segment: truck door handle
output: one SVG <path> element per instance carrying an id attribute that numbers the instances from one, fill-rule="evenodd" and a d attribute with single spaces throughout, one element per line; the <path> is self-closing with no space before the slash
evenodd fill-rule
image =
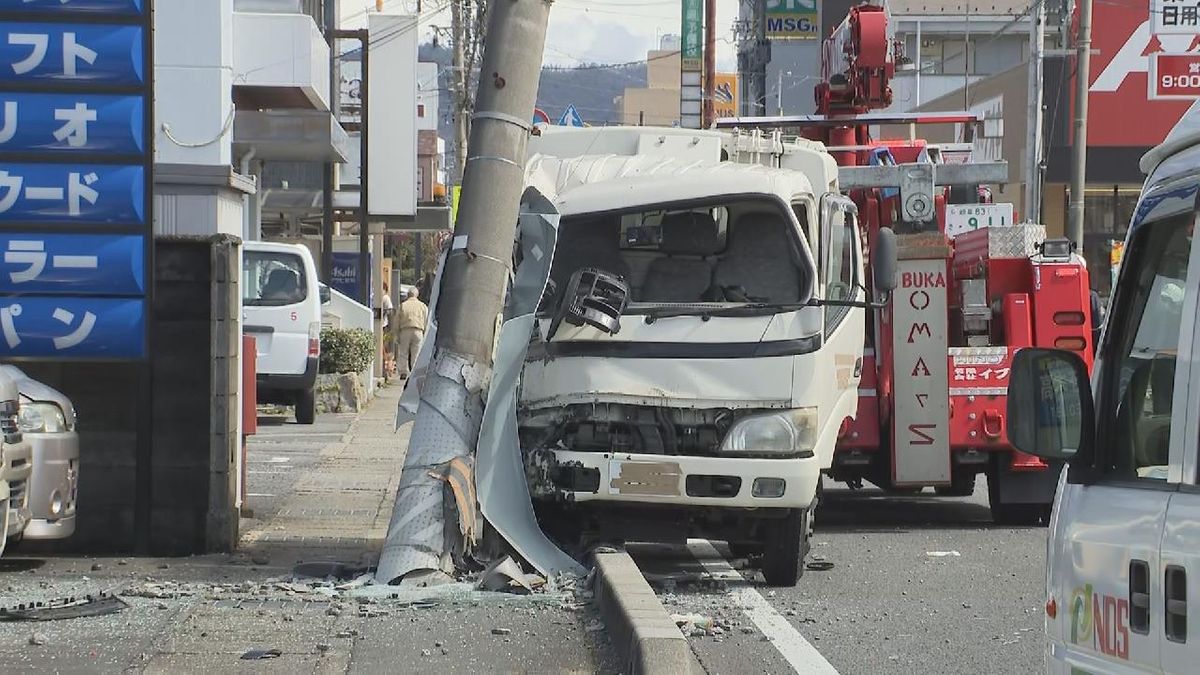
<path id="1" fill-rule="evenodd" d="M 1168 565 L 1165 570 L 1164 587 L 1165 603 L 1165 635 L 1168 640 L 1177 643 L 1186 643 L 1187 635 L 1187 595 L 1186 572 L 1183 567 L 1176 565 Z"/>
<path id="2" fill-rule="evenodd" d="M 1130 629 L 1134 632 L 1145 635 L 1149 633 L 1150 623 L 1150 579 L 1148 563 L 1144 560 L 1130 560 L 1129 571 L 1129 585 Z"/>

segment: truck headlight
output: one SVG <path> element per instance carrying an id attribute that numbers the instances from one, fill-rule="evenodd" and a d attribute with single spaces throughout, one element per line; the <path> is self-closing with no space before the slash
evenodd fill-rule
<path id="1" fill-rule="evenodd" d="M 56 404 L 47 402 L 33 402 L 21 404 L 18 415 L 18 423 L 23 433 L 61 433 L 66 431 L 66 422 L 62 411 Z"/>
<path id="2" fill-rule="evenodd" d="M 761 454 L 813 456 L 817 438 L 818 420 L 818 407 L 808 407 L 777 413 L 744 418 L 735 424 L 727 434 L 721 446 L 721 453 L 740 454 Z"/>

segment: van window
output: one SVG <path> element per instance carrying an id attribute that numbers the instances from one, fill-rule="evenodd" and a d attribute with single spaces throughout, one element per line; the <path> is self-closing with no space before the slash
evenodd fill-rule
<path id="1" fill-rule="evenodd" d="M 245 251 L 243 263 L 243 305 L 248 306 L 282 306 L 300 303 L 308 297 L 308 287 L 302 258 L 297 254 L 269 252 Z"/>
<path id="2" fill-rule="evenodd" d="M 1101 469 L 1112 478 L 1166 480 L 1178 341 L 1188 270 L 1194 215 L 1189 212 L 1160 221 L 1145 224 L 1137 230 L 1126 259 L 1131 272 L 1118 289 L 1110 328 L 1113 332 L 1105 358 L 1099 415 L 1102 427 L 1099 439 L 1112 439 L 1111 444 L 1100 444 Z"/>

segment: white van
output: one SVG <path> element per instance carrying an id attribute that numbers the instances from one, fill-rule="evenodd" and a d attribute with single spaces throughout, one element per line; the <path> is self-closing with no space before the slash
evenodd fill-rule
<path id="1" fill-rule="evenodd" d="M 328 290 L 318 280 L 315 264 L 309 249 L 301 245 L 260 242 L 245 242 L 242 267 L 243 331 L 256 339 L 257 402 L 294 405 L 297 423 L 312 424 L 315 418 L 315 387 L 320 353 L 321 307 L 328 299 Z"/>
<path id="2" fill-rule="evenodd" d="M 1193 355 L 1199 352 L 1200 242 L 1194 235 L 1200 191 L 1200 107 L 1194 106 L 1163 143 L 1144 157 L 1141 166 L 1149 176 L 1131 222 L 1122 265 L 1099 348 L 1093 382 L 1076 354 L 1029 348 L 1016 354 L 1009 389 L 1009 433 L 1017 449 L 1045 458 L 1070 460 L 1061 478 L 1048 534 L 1046 590 L 1047 671 L 1053 673 L 1196 673 L 1200 652 L 1200 366 Z"/>

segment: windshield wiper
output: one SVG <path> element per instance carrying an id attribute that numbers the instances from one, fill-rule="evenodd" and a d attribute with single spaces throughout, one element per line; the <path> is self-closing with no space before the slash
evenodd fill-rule
<path id="1" fill-rule="evenodd" d="M 691 316 L 699 316 L 704 320 L 714 317 L 743 317 L 768 315 L 796 311 L 813 305 L 812 301 L 803 303 L 750 303 L 719 307 L 705 306 L 679 306 L 651 308 L 639 313 L 644 315 L 647 323 L 651 323 L 660 318 Z"/>

